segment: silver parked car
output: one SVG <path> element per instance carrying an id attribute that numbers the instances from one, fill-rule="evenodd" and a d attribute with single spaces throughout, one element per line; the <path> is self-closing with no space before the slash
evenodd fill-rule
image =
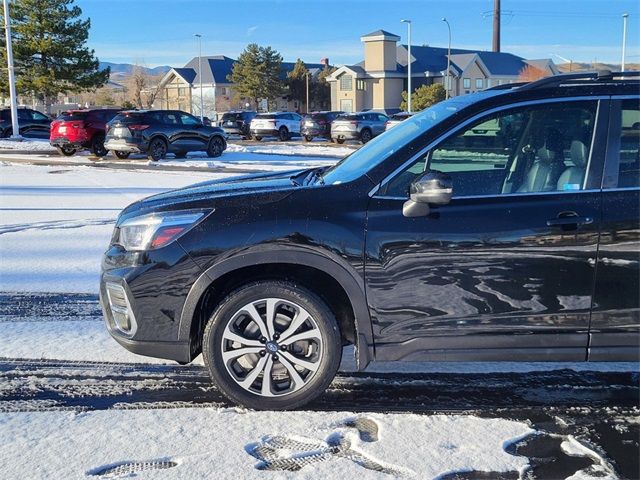
<path id="1" fill-rule="evenodd" d="M 386 126 L 385 129 L 388 130 L 393 127 L 397 125 L 408 118 L 410 118 L 413 114 L 414 113 L 404 112 L 400 112 L 391 116 L 389 120 L 386 122 Z"/>
<path id="2" fill-rule="evenodd" d="M 359 112 L 341 115 L 334 120 L 331 127 L 331 139 L 341 145 L 346 140 L 360 140 L 363 144 L 385 131 L 385 125 L 388 120 L 387 116 L 383 114 L 374 112 Z"/>

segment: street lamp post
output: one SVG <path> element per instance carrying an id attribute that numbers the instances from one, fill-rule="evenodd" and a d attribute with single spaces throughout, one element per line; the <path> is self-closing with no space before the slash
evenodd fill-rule
<path id="1" fill-rule="evenodd" d="M 446 92 L 446 99 L 450 98 L 451 83 L 450 72 L 451 50 L 451 31 L 450 24 L 444 16 L 441 21 L 445 22 L 448 28 L 448 44 L 447 65 L 446 84 L 445 88 Z"/>
<path id="2" fill-rule="evenodd" d="M 412 110 L 412 71 L 411 44 L 411 20 L 403 19 L 400 23 L 407 23 L 408 31 L 408 57 L 407 61 L 408 71 L 408 81 L 407 110 L 410 114 Z"/>
<path id="3" fill-rule="evenodd" d="M 194 34 L 194 36 L 198 38 L 199 44 L 199 73 L 200 105 L 200 117 L 202 124 L 204 121 L 204 113 L 203 90 L 203 85 L 202 62 L 202 45 L 201 41 L 202 35 L 200 34 Z M 215 106 L 214 109 L 215 111 Z"/>
<path id="4" fill-rule="evenodd" d="M 12 123 L 12 131 L 13 133 L 11 138 L 16 139 L 20 139 L 17 109 L 17 100 L 15 84 L 15 74 L 12 48 L 12 44 L 8 0 L 3 0 L 5 30 L 7 54 L 8 74 L 10 98 L 10 104 Z"/>
<path id="5" fill-rule="evenodd" d="M 627 25 L 629 14 L 624 12 L 623 17 L 623 29 L 622 48 L 621 71 L 624 72 L 625 68 L 625 59 L 626 45 L 627 29 Z"/>

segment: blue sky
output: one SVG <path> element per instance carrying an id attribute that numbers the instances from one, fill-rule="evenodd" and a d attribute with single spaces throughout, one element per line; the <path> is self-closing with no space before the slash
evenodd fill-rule
<path id="1" fill-rule="evenodd" d="M 318 62 L 321 57 L 329 57 L 332 64 L 351 64 L 363 59 L 363 50 L 359 36 L 381 28 L 400 35 L 406 44 L 406 25 L 399 20 L 407 17 L 413 21 L 412 44 L 419 45 L 447 46 L 447 28 L 440 18 L 447 17 L 452 27 L 452 46 L 459 48 L 491 49 L 493 0 L 296 0 L 77 0 L 78 4 L 92 21 L 89 43 L 101 60 L 123 63 L 181 66 L 197 54 L 197 44 L 193 33 L 203 34 L 203 54 L 235 57 L 251 42 L 274 47 L 288 60 L 293 61 L 299 57 L 308 62 Z M 621 62 L 622 12 L 630 13 L 627 43 L 627 63 L 640 63 L 640 2 L 624 0 L 502 0 L 502 50 L 529 58 L 544 58 L 554 54 L 577 61 Z M 551 57 L 558 63 L 563 62 L 557 57 Z"/>

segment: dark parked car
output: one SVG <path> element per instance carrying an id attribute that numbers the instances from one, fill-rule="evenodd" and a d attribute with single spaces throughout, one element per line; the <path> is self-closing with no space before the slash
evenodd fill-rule
<path id="1" fill-rule="evenodd" d="M 344 345 L 353 344 L 359 369 L 373 360 L 636 361 L 640 359 L 640 133 L 640 93 L 638 76 L 598 73 L 563 74 L 521 86 L 492 89 L 444 101 L 408 119 L 357 150 L 336 165 L 293 172 L 274 172 L 208 182 L 149 197 L 127 207 L 120 215 L 102 265 L 101 298 L 108 329 L 116 340 L 132 352 L 190 363 L 201 351 L 212 379 L 232 401 L 257 409 L 297 408 L 322 393 L 338 369 Z M 494 120 L 500 130 L 468 146 L 465 135 Z"/>
<path id="2" fill-rule="evenodd" d="M 24 108 L 18 108 L 18 125 L 20 135 L 27 138 L 39 138 L 48 139 L 50 130 L 51 118 L 35 110 Z M 10 108 L 2 108 L 0 111 L 0 138 L 7 138 L 11 136 L 13 132 L 12 127 L 12 120 Z"/>
<path id="3" fill-rule="evenodd" d="M 385 125 L 385 131 L 390 129 L 407 119 L 414 115 L 414 113 L 404 112 L 399 112 L 389 117 Z"/>
<path id="4" fill-rule="evenodd" d="M 306 141 L 311 141 L 316 137 L 331 139 L 331 124 L 338 116 L 344 113 L 340 111 L 324 111 L 320 112 L 314 112 L 304 117 L 301 132 Z"/>
<path id="5" fill-rule="evenodd" d="M 258 114 L 254 111 L 231 111 L 223 114 L 220 122 L 220 126 L 227 134 L 240 135 L 243 139 L 247 139 L 251 138 L 250 127 L 251 120 Z"/>
<path id="6" fill-rule="evenodd" d="M 148 155 L 150 159 L 157 161 L 165 157 L 167 153 L 172 153 L 178 158 L 184 158 L 189 151 L 206 151 L 209 157 L 219 157 L 226 148 L 226 135 L 222 129 L 205 125 L 196 117 L 185 112 L 170 110 L 134 110 L 119 113 L 109 124 L 105 144 L 106 149 L 113 151 L 120 158 L 127 158 L 130 153 L 143 153 Z"/>
<path id="7" fill-rule="evenodd" d="M 109 152 L 104 146 L 107 124 L 119 113 L 119 109 L 95 109 L 93 110 L 72 110 L 61 113 L 51 124 L 50 139 L 50 144 L 57 148 L 58 152 L 65 156 L 70 156 L 83 149 L 89 149 L 94 156 L 103 157 Z"/>
<path id="8" fill-rule="evenodd" d="M 388 120 L 387 116 L 381 113 L 373 112 L 360 112 L 340 115 L 331 123 L 331 139 L 341 144 L 348 140 L 358 140 L 364 144 L 385 131 L 385 125 Z"/>

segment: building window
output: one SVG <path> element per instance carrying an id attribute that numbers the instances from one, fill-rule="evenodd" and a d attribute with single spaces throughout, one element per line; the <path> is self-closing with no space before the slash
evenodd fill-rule
<path id="1" fill-rule="evenodd" d="M 351 91 L 352 89 L 352 77 L 353 76 L 344 74 L 340 78 L 340 89 L 344 91 Z"/>
<path id="2" fill-rule="evenodd" d="M 471 83 L 470 78 L 464 78 L 463 81 L 463 87 L 464 89 L 468 89 L 471 88 Z"/>
<path id="3" fill-rule="evenodd" d="M 496 82 L 497 82 L 496 85 L 498 85 L 498 86 L 502 84 L 502 80 L 501 79 L 497 79 Z"/>
<path id="4" fill-rule="evenodd" d="M 492 86 L 492 80 L 493 79 L 489 78 L 487 80 L 487 88 L 491 88 Z"/>
<path id="5" fill-rule="evenodd" d="M 483 89 L 484 87 L 484 79 L 480 78 L 476 78 L 475 85 L 476 89 Z"/>
<path id="6" fill-rule="evenodd" d="M 445 89 L 447 90 L 451 90 L 452 86 L 452 80 L 451 76 L 447 75 L 444 77 L 444 81 Z"/>
<path id="7" fill-rule="evenodd" d="M 356 82 L 356 86 L 357 90 L 363 91 L 366 90 L 366 82 L 363 80 L 357 80 Z"/>
<path id="8" fill-rule="evenodd" d="M 186 94 L 186 88 L 182 87 L 179 87 L 178 90 L 178 96 L 182 97 L 183 96 Z"/>

